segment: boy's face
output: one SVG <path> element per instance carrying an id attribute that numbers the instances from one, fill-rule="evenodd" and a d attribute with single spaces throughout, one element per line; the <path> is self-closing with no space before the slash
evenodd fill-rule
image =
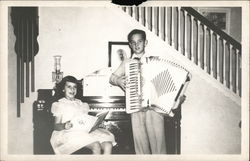
<path id="1" fill-rule="evenodd" d="M 145 50 L 145 48 L 147 44 L 147 40 L 143 39 L 142 35 L 140 34 L 134 34 L 134 36 L 133 34 L 129 43 L 130 47 L 131 48 L 133 53 L 136 54 L 143 54 Z"/>

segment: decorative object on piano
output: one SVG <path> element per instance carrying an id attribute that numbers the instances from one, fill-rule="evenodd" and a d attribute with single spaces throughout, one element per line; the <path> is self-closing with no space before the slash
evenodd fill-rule
<path id="1" fill-rule="evenodd" d="M 52 82 L 56 82 L 56 84 L 60 82 L 62 80 L 63 76 L 63 72 L 61 72 L 61 65 L 60 60 L 61 62 L 61 56 L 59 55 L 55 55 L 54 58 L 54 70 L 56 70 L 52 72 Z"/>
<path id="2" fill-rule="evenodd" d="M 134 59 L 125 64 L 125 72 L 127 77 L 126 100 L 126 113 L 131 113 L 136 112 L 143 109 L 140 108 L 156 107 L 153 109 L 157 112 L 167 114 L 172 117 L 174 116 L 173 110 L 177 108 L 180 102 L 180 96 L 182 96 L 185 91 L 188 84 L 188 80 L 191 76 L 189 72 L 181 66 L 169 60 L 154 56 L 141 59 L 141 61 Z"/>
<path id="3" fill-rule="evenodd" d="M 16 37 L 15 47 L 15 51 L 17 56 L 17 93 L 17 117 L 20 117 L 21 109 L 20 110 L 21 103 L 24 103 L 24 95 L 29 98 L 29 92 L 35 92 L 35 59 L 34 59 L 38 52 L 38 46 L 37 37 L 39 33 L 38 16 L 38 7 L 11 7 L 11 16 L 12 24 L 14 29 L 14 33 Z"/>
<path id="4" fill-rule="evenodd" d="M 108 67 L 112 67 L 112 68 L 116 69 L 124 59 L 132 57 L 131 56 L 131 48 L 130 50 L 128 42 L 108 42 L 108 52 L 109 56 L 108 54 L 109 59 L 108 63 Z"/>

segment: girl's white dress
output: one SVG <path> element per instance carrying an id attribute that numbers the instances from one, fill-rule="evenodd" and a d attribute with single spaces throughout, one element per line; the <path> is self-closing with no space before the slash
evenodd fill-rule
<path id="1" fill-rule="evenodd" d="M 113 134 L 105 129 L 99 128 L 98 129 L 90 133 L 84 131 L 64 130 L 58 131 L 54 130 L 51 137 L 50 141 L 52 146 L 55 153 L 56 154 L 70 154 L 80 149 L 85 146 L 94 142 L 98 141 L 101 143 L 106 141 L 110 141 L 114 146 L 116 143 Z M 76 116 L 80 114 L 87 114 L 89 110 L 89 107 L 87 103 L 84 103 L 77 99 L 73 101 L 69 100 L 65 98 L 63 98 L 58 101 L 59 102 L 55 102 L 52 104 L 51 111 L 53 114 L 53 116 L 57 116 L 62 117 L 62 123 L 64 123 L 70 120 Z"/>

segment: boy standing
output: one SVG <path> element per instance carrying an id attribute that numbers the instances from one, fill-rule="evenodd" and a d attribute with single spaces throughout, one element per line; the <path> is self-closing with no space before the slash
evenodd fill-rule
<path id="1" fill-rule="evenodd" d="M 144 110 L 137 112 L 131 114 L 132 129 L 133 133 L 135 150 L 136 154 L 166 154 L 165 136 L 164 127 L 164 116 L 148 108 L 148 110 Z M 129 32 L 128 37 L 129 45 L 132 51 L 132 59 L 142 59 L 151 56 L 145 52 L 145 48 L 147 45 L 146 33 L 141 30 L 136 29 Z M 127 90 L 125 88 L 126 85 L 125 68 L 126 59 L 120 65 L 114 73 L 110 77 L 110 83 L 113 85 L 120 86 L 123 90 Z"/>

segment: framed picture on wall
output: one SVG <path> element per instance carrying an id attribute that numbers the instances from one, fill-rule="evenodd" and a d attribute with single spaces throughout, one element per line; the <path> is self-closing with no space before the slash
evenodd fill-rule
<path id="1" fill-rule="evenodd" d="M 208 8 L 198 8 L 198 11 L 206 18 L 216 26 L 225 32 L 229 34 L 230 34 L 230 22 L 231 12 L 230 8 L 226 8 L 220 7 L 222 8 L 216 8 L 210 7 Z"/>
<path id="2" fill-rule="evenodd" d="M 112 67 L 112 68 L 116 69 L 124 59 L 132 57 L 131 56 L 131 49 L 129 47 L 129 43 L 127 42 L 115 42 L 111 41 L 113 42 L 108 42 L 108 67 Z"/>

